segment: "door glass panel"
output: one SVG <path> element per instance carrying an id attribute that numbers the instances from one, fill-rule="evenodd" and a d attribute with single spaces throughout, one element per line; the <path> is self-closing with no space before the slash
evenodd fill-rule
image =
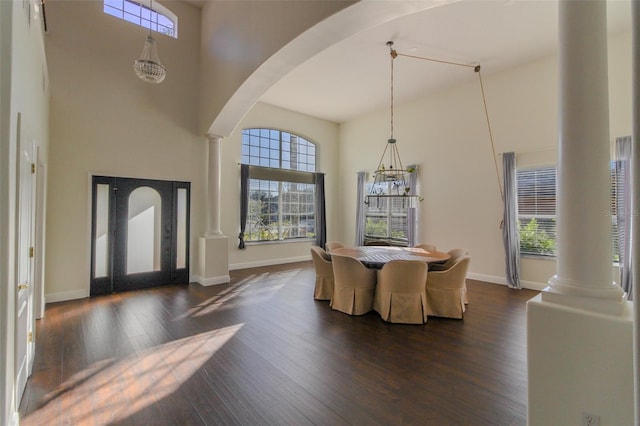
<path id="1" fill-rule="evenodd" d="M 187 216 L 187 190 L 184 188 L 177 188 L 177 232 L 176 236 L 177 240 L 177 244 L 176 269 L 181 269 L 186 267 L 186 255 L 187 251 L 186 242 Z"/>
<path id="2" fill-rule="evenodd" d="M 127 255 L 126 273 L 130 274 L 144 272 L 159 271 L 161 267 L 161 196 L 155 189 L 148 187 L 139 187 L 130 194 L 128 206 Z"/>
<path id="3" fill-rule="evenodd" d="M 108 269 L 109 261 L 109 235 L 108 231 L 109 227 L 110 189 L 110 184 L 96 184 L 96 216 L 95 229 L 94 278 L 109 277 Z"/>

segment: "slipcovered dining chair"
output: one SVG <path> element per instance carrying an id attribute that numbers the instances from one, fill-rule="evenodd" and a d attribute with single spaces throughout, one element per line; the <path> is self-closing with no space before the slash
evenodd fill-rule
<path id="1" fill-rule="evenodd" d="M 331 300 L 334 289 L 334 278 L 332 261 L 330 256 L 319 246 L 312 246 L 311 251 L 312 261 L 315 269 L 316 275 L 314 295 L 314 299 L 319 300 Z"/>
<path id="2" fill-rule="evenodd" d="M 334 291 L 330 306 L 334 309 L 352 315 L 362 315 L 372 310 L 374 295 L 376 284 L 376 270 L 367 268 L 358 260 L 347 256 L 333 255 L 332 258 L 334 277 Z"/>
<path id="3" fill-rule="evenodd" d="M 342 242 L 334 241 L 333 241 L 326 242 L 325 247 L 325 248 L 328 253 L 332 253 L 330 252 L 335 249 L 344 247 L 344 244 L 340 243 Z"/>
<path id="4" fill-rule="evenodd" d="M 457 260 L 460 257 L 469 255 L 469 253 L 466 249 L 460 248 L 456 248 L 448 251 L 450 257 L 446 261 L 441 263 L 436 262 L 429 264 L 429 271 L 444 271 L 450 269 Z M 466 284 L 465 283 L 464 290 L 464 301 L 466 305 L 468 302 Z"/>
<path id="5" fill-rule="evenodd" d="M 427 263 L 421 260 L 393 260 L 386 263 L 378 273 L 373 309 L 380 314 L 381 318 L 385 321 L 394 323 L 423 324 L 427 322 L 427 298 L 425 284 L 427 277 Z"/>
<path id="6" fill-rule="evenodd" d="M 417 244 L 413 247 L 418 248 L 420 248 L 424 250 L 429 252 L 432 251 L 436 251 L 436 245 L 430 244 Z"/>
<path id="7" fill-rule="evenodd" d="M 429 271 L 426 283 L 427 305 L 428 315 L 433 316 L 463 319 L 465 309 L 466 297 L 466 277 L 470 261 L 468 254 L 457 258 L 449 269 L 442 271 Z"/>

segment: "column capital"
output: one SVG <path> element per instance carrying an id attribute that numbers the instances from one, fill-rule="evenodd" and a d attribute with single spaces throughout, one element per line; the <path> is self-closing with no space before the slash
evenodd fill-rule
<path id="1" fill-rule="evenodd" d="M 223 138 L 224 137 L 216 134 L 207 133 L 206 136 L 208 140 L 209 143 L 218 143 L 222 141 Z"/>

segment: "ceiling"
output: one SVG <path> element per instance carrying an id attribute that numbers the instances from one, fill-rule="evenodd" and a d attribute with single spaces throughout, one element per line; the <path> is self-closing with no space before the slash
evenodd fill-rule
<path id="1" fill-rule="evenodd" d="M 481 64 L 483 77 L 554 54 L 557 46 L 557 0 L 461 0 L 400 18 L 364 31 L 335 44 L 296 68 L 269 89 L 261 98 L 263 102 L 335 122 L 344 122 L 366 113 L 390 107 L 390 54 L 385 42 L 392 40 L 398 53 L 419 56 L 472 65 Z M 477 78 L 472 68 L 436 63 L 399 56 L 394 63 L 394 103 L 398 104 L 450 86 Z M 610 0 L 607 4 L 608 27 L 610 34 L 631 30 L 630 0 Z"/>

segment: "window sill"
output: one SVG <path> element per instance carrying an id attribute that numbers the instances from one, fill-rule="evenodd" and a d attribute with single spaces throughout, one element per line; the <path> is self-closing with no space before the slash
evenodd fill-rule
<path id="1" fill-rule="evenodd" d="M 521 254 L 520 257 L 523 258 L 534 259 L 539 260 L 556 261 L 557 259 L 558 258 L 554 255 L 545 255 L 525 254 Z"/>
<path id="2" fill-rule="evenodd" d="M 245 241 L 245 246 L 257 246 L 264 245 L 279 244 L 302 243 L 306 243 L 310 242 L 315 243 L 315 238 L 299 238 L 297 239 L 288 239 L 276 240 L 254 241 Z"/>

